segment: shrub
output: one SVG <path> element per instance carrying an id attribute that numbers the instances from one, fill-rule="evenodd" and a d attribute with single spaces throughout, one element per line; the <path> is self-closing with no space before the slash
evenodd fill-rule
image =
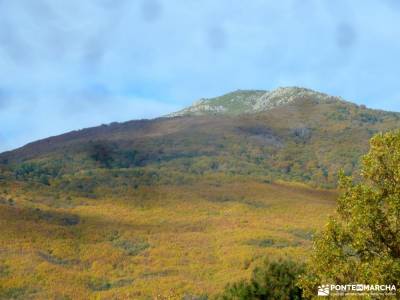
<path id="1" fill-rule="evenodd" d="M 271 262 L 266 260 L 264 264 L 254 270 L 250 282 L 242 281 L 228 285 L 222 294 L 216 298 L 220 300 L 239 300 L 262 299 L 302 299 L 302 290 L 297 285 L 297 279 L 304 271 L 303 265 L 289 260 L 282 260 Z"/>

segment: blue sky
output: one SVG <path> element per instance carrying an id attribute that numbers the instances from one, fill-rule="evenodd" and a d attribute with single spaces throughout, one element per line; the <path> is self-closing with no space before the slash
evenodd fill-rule
<path id="1" fill-rule="evenodd" d="M 286 0 L 274 1 L 248 0 L 67 0 L 0 0 L 0 151 L 12 149 L 34 140 L 76 129 L 117 121 L 156 117 L 179 109 L 202 97 L 211 97 L 238 89 L 273 89 L 280 86 L 302 86 L 332 94 L 369 107 L 400 111 L 400 86 L 398 82 L 400 67 L 400 3 L 396 0 L 371 1 L 367 0 Z"/>

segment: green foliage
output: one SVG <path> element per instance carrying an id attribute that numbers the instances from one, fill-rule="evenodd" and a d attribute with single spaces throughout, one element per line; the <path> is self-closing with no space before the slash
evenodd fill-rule
<path id="1" fill-rule="evenodd" d="M 238 300 L 273 299 L 302 299 L 302 291 L 296 284 L 298 278 L 304 271 L 304 266 L 289 260 L 281 260 L 272 262 L 265 261 L 264 265 L 256 268 L 253 272 L 250 282 L 242 281 L 228 285 L 223 293 L 216 298 L 220 300 Z"/>
<path id="2" fill-rule="evenodd" d="M 315 241 L 315 250 L 308 268 L 308 275 L 303 278 L 301 282 L 308 295 L 315 295 L 317 284 L 345 284 L 356 283 L 400 285 L 400 144 L 400 131 L 377 135 L 370 141 L 370 150 L 363 160 L 362 174 L 364 181 L 357 184 L 353 183 L 352 177 L 340 176 L 340 185 L 343 191 L 338 201 L 337 213 L 329 222 L 324 230 Z"/>
<path id="3" fill-rule="evenodd" d="M 87 150 L 89 157 L 97 163 L 100 167 L 109 168 L 127 168 L 137 166 L 142 158 L 139 157 L 138 152 L 134 149 L 122 149 L 115 143 L 107 141 L 98 141 L 94 142 L 90 142 L 88 145 L 88 150 Z"/>
<path id="4" fill-rule="evenodd" d="M 95 142 L 97 143 L 93 143 L 89 144 L 89 154 L 91 158 L 97 162 L 102 166 L 106 167 L 110 167 L 114 159 L 113 158 L 114 151 L 115 146 L 110 143 L 106 142 Z"/>
<path id="5" fill-rule="evenodd" d="M 14 171 L 15 178 L 19 180 L 35 181 L 45 185 L 50 185 L 50 179 L 55 177 L 59 175 L 61 168 L 55 161 L 52 165 L 44 163 L 28 162 L 30 163 L 24 163 L 16 167 Z"/>

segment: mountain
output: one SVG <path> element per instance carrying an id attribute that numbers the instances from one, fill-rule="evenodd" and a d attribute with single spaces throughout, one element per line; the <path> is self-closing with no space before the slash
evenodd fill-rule
<path id="1" fill-rule="evenodd" d="M 119 184 L 138 186 L 159 183 L 186 183 L 207 175 L 251 176 L 273 181 L 279 179 L 304 182 L 321 186 L 334 186 L 338 170 L 343 168 L 347 174 L 357 169 L 360 157 L 367 150 L 369 138 L 375 133 L 400 127 L 400 113 L 374 110 L 348 102 L 342 99 L 307 89 L 294 87 L 278 89 L 270 92 L 262 91 L 237 91 L 212 99 L 202 99 L 190 107 L 168 116 L 151 120 L 142 120 L 110 124 L 71 132 L 31 143 L 21 148 L 0 154 L 3 176 L 13 176 L 19 180 L 39 182 L 52 186 L 74 189 L 87 183 L 88 187 L 81 188 L 92 192 L 103 183 L 112 187 Z M 112 176 L 119 172 L 126 177 Z"/>
<path id="2" fill-rule="evenodd" d="M 301 88 L 283 88 L 273 91 L 237 91 L 212 99 L 204 99 L 188 108 L 166 117 L 105 125 L 71 132 L 37 141 L 20 148 L 0 154 L 0 299 L 213 299 L 227 284 L 249 278 L 253 269 L 261 265 L 266 257 L 270 260 L 288 258 L 301 262 L 308 258 L 313 244 L 311 237 L 323 227 L 334 210 L 337 198 L 336 177 L 339 168 L 350 174 L 358 169 L 360 157 L 367 151 L 369 138 L 375 133 L 400 127 L 400 114 L 370 109 L 324 94 Z"/>
<path id="3" fill-rule="evenodd" d="M 238 90 L 219 97 L 207 99 L 203 98 L 193 103 L 193 105 L 182 110 L 168 115 L 169 117 L 180 116 L 209 115 L 238 115 L 246 113 L 254 113 L 267 111 L 277 107 L 293 103 L 302 99 L 306 99 L 311 100 L 315 103 L 326 103 L 330 102 L 345 101 L 338 97 L 333 97 L 326 94 L 303 88 L 295 87 L 283 87 L 272 91 L 252 90 Z"/>

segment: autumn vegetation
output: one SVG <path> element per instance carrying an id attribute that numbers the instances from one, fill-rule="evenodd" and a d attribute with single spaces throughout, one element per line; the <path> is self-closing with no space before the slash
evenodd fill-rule
<path id="1" fill-rule="evenodd" d="M 14 151 L 0 154 L 0 299 L 245 299 L 298 299 L 315 297 L 318 284 L 330 282 L 365 281 L 400 284 L 399 249 L 399 196 L 400 133 L 377 134 L 371 141 L 369 153 L 361 160 L 362 155 L 368 152 L 368 140 L 376 133 L 400 127 L 400 114 L 372 110 L 337 100 L 318 104 L 300 99 L 291 106 L 279 107 L 270 112 L 229 116 L 187 116 L 117 123 L 74 132 L 36 142 Z"/>
<path id="2" fill-rule="evenodd" d="M 285 183 L 269 183 L 218 178 L 212 178 L 187 186 L 163 185 L 133 189 L 122 197 L 109 194 L 103 197 L 90 198 L 45 192 L 46 186 L 38 193 L 28 192 L 22 183 L 2 184 L 0 225 L 2 232 L 0 239 L 1 298 L 25 298 L 104 299 L 123 297 L 127 299 L 151 299 L 160 294 L 160 299 L 180 299 L 185 296 L 217 295 L 223 290 L 226 284 L 247 278 L 255 267 L 264 262 L 265 256 L 270 258 L 289 257 L 302 260 L 310 250 L 312 237 L 315 231 L 321 228 L 334 206 L 335 191 L 315 190 L 305 186 Z"/>

